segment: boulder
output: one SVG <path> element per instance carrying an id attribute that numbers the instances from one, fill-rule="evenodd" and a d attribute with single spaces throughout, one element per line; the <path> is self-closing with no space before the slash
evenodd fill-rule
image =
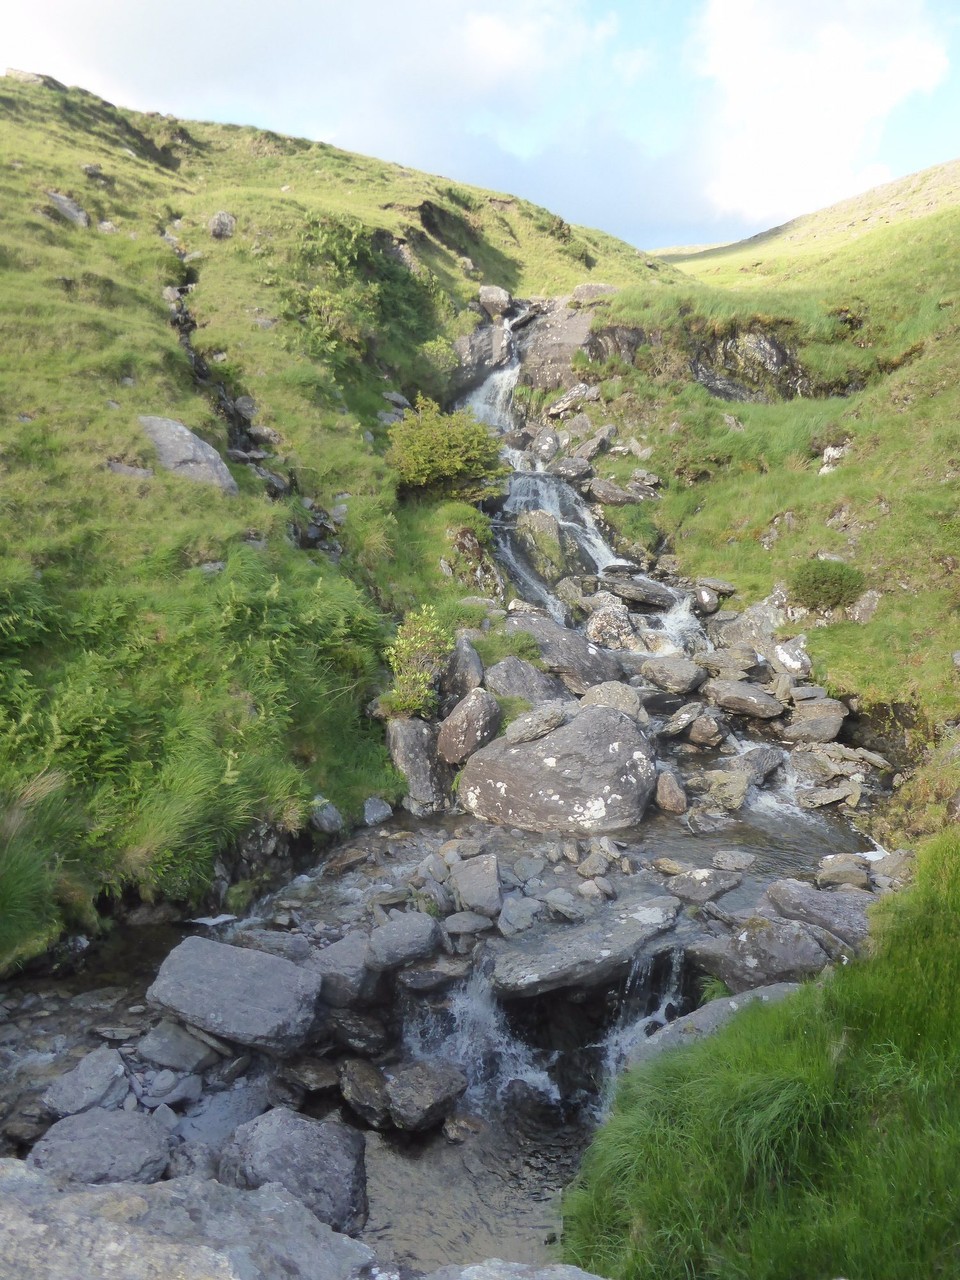
<path id="1" fill-rule="evenodd" d="M 775 982 L 795 982 L 821 972 L 833 957 L 810 927 L 798 921 L 753 916 L 736 927 L 732 936 L 697 939 L 687 947 L 687 955 L 691 962 L 725 982 L 734 993 Z"/>
<path id="2" fill-rule="evenodd" d="M 86 1055 L 75 1068 L 54 1080 L 44 1092 L 42 1101 L 49 1110 L 59 1117 L 79 1113 L 94 1107 L 109 1109 L 119 1106 L 128 1093 L 129 1088 L 123 1060 L 117 1050 L 103 1046 Z"/>
<path id="3" fill-rule="evenodd" d="M 544 702 L 560 700 L 570 702 L 574 700 L 560 680 L 541 672 L 529 662 L 513 657 L 508 657 L 486 669 L 484 681 L 487 689 L 496 696 L 520 698 L 535 706 Z"/>
<path id="4" fill-rule="evenodd" d="M 442 812 L 448 805 L 448 777 L 438 755 L 436 728 L 424 720 L 398 718 L 388 721 L 386 736 L 387 746 L 395 766 L 406 778 L 408 790 L 402 806 L 415 816 L 420 817 Z"/>
<path id="5" fill-rule="evenodd" d="M 178 420 L 159 416 L 141 415 L 138 421 L 156 448 L 158 464 L 166 470 L 195 482 L 212 485 L 228 496 L 236 496 L 240 490 L 216 449 L 198 437 Z"/>
<path id="6" fill-rule="evenodd" d="M 725 719 L 717 713 L 706 713 L 697 717 L 687 730 L 687 737 L 690 742 L 696 745 L 708 747 L 718 747 L 728 734 L 728 726 Z"/>
<path id="7" fill-rule="evenodd" d="M 622 673 L 616 659 L 591 644 L 578 633 L 562 626 L 543 615 L 522 614 L 508 618 L 505 625 L 508 632 L 522 631 L 531 634 L 539 644 L 543 662 L 548 669 L 559 674 L 569 689 L 578 695 L 584 693 L 592 685 L 605 681 L 618 680 Z"/>
<path id="8" fill-rule="evenodd" d="M 35 1146 L 26 1160 L 31 1167 L 44 1170 L 57 1180 L 65 1183 L 154 1182 L 163 1177 L 170 1155 L 171 1140 L 168 1130 L 159 1120 L 141 1113 L 118 1110 L 109 1111 L 96 1108 L 65 1117 L 53 1125 Z"/>
<path id="9" fill-rule="evenodd" d="M 659 609 L 668 610 L 677 604 L 681 598 L 680 593 L 665 584 L 640 574 L 626 575 L 613 572 L 603 573 L 601 584 L 603 589 L 630 603 L 640 604 Z"/>
<path id="10" fill-rule="evenodd" d="M 437 750 L 442 760 L 449 764 L 460 764 L 477 750 L 492 740 L 499 730 L 502 718 L 500 705 L 492 694 L 481 688 L 475 688 L 468 693 L 454 708 L 441 724 L 437 736 Z"/>
<path id="11" fill-rule="evenodd" d="M 503 825 L 538 831 L 603 833 L 632 826 L 641 821 L 656 781 L 651 748 L 633 719 L 614 709 L 601 706 L 587 706 L 572 720 L 535 741 L 516 744 L 500 738 L 470 757 L 462 771 L 458 795 L 464 808 L 479 817 Z"/>
<path id="12" fill-rule="evenodd" d="M 600 706 L 611 707 L 624 713 L 642 725 L 647 725 L 649 719 L 637 690 L 622 682 L 604 682 L 590 688 L 582 698 L 581 706 Z"/>
<path id="13" fill-rule="evenodd" d="M 842 703 L 834 699 L 821 698 L 802 702 L 794 708 L 788 722 L 781 731 L 781 737 L 786 741 L 792 743 L 830 743 L 838 736 L 849 709 Z"/>
<path id="14" fill-rule="evenodd" d="M 510 937 L 531 927 L 534 922 L 544 912 L 544 904 L 536 898 L 526 897 L 516 894 L 510 894 L 504 898 L 497 926 L 503 936 Z"/>
<path id="15" fill-rule="evenodd" d="M 493 854 L 484 854 L 465 861 L 457 862 L 451 867 L 449 882 L 461 910 L 474 912 L 491 919 L 498 915 L 502 904 L 502 891 L 497 857 Z"/>
<path id="16" fill-rule="evenodd" d="M 591 613 L 584 628 L 584 633 L 588 641 L 595 645 L 608 649 L 620 650 L 633 648 L 638 641 L 632 618 L 626 607 L 622 604 L 613 602 L 599 607 L 591 607 Z"/>
<path id="17" fill-rule="evenodd" d="M 496 319 L 502 316 L 510 310 L 513 304 L 511 296 L 507 290 L 501 287 L 493 285 L 481 285 L 479 291 L 479 302 L 481 307 L 491 319 Z"/>
<path id="18" fill-rule="evenodd" d="M 437 921 L 430 915 L 416 910 L 397 914 L 385 924 L 373 930 L 370 936 L 366 964 L 368 968 L 378 973 L 398 968 L 413 961 L 430 957 L 440 944 L 440 935 Z"/>
<path id="19" fill-rule="evenodd" d="M 641 666 L 641 674 L 662 689 L 678 694 L 687 694 L 700 687 L 706 679 L 707 673 L 703 667 L 683 657 L 668 657 L 648 658 Z"/>
<path id="20" fill-rule="evenodd" d="M 364 1059 L 342 1059 L 338 1067 L 341 1094 L 345 1102 L 360 1119 L 378 1129 L 385 1128 L 389 1120 L 389 1102 L 386 1086 L 386 1080 L 381 1070 Z"/>
<path id="21" fill-rule="evenodd" d="M 313 952 L 308 966 L 321 976 L 324 1003 L 334 1008 L 349 1008 L 366 1002 L 372 997 L 376 984 L 376 977 L 367 966 L 369 947 L 367 934 L 358 931 L 351 931 L 338 941 Z"/>
<path id="22" fill-rule="evenodd" d="M 220 1055 L 208 1045 L 177 1024 L 165 1019 L 143 1037 L 137 1045 L 138 1056 L 146 1061 L 175 1070 L 193 1073 L 203 1071 L 220 1061 Z"/>
<path id="23" fill-rule="evenodd" d="M 423 1131 L 440 1124 L 469 1086 L 467 1078 L 457 1067 L 441 1062 L 420 1062 L 397 1069 L 391 1073 L 386 1086 L 391 1119 L 397 1128 L 408 1131 Z"/>
<path id="24" fill-rule="evenodd" d="M 362 818 L 365 826 L 369 827 L 378 825 L 391 819 L 393 815 L 392 807 L 380 796 L 371 796 L 364 801 Z"/>
<path id="25" fill-rule="evenodd" d="M 769 719 L 782 715 L 785 710 L 785 706 L 757 685 L 745 680 L 729 680 L 711 679 L 701 686 L 701 693 L 716 705 L 735 714 L 754 718 Z"/>
<path id="26" fill-rule="evenodd" d="M 832 892 L 821 890 L 795 879 L 781 879 L 767 886 L 764 896 L 780 916 L 818 926 L 826 930 L 858 952 L 862 950 L 869 933 L 868 910 L 875 900 L 872 894 L 860 889 L 854 889 L 843 892 Z"/>
<path id="27" fill-rule="evenodd" d="M 591 478 L 593 474 L 593 468 L 590 462 L 586 459 L 578 457 L 565 457 L 553 460 L 547 469 L 548 474 L 555 475 L 569 484 L 576 486 L 583 483 Z"/>
<path id="28" fill-rule="evenodd" d="M 636 494 L 630 492 L 611 480 L 595 476 L 588 485 L 590 495 L 595 501 L 605 505 L 621 506 L 634 504 L 640 500 Z"/>
<path id="29" fill-rule="evenodd" d="M 88 228 L 90 224 L 90 217 L 75 200 L 61 193 L 48 190 L 47 194 L 57 214 L 66 221 L 82 228 Z"/>
<path id="30" fill-rule="evenodd" d="M 483 664 L 474 647 L 466 637 L 460 636 L 448 658 L 440 678 L 440 692 L 447 705 L 456 704 L 474 689 L 482 686 L 484 671 Z"/>
<path id="31" fill-rule="evenodd" d="M 661 896 L 608 909 L 588 921 L 560 929 L 541 929 L 524 933 L 506 941 L 491 941 L 484 944 L 492 959 L 491 980 L 494 992 L 502 998 L 530 997 L 567 987 L 593 987 L 626 972 L 637 957 L 647 954 L 653 939 L 672 927 L 680 908 L 679 900 L 671 897 Z"/>
<path id="32" fill-rule="evenodd" d="M 52 1280 L 105 1280 L 106 1276 L 134 1280 L 158 1280 L 159 1276 L 184 1280 L 287 1280 L 359 1280 L 374 1263 L 374 1255 L 366 1246 L 333 1231 L 278 1184 L 247 1192 L 193 1176 L 147 1185 L 84 1186 L 64 1191 L 52 1178 L 18 1160 L 1 1160 L 0 1165 L 0 1259 L 7 1275 Z"/>
<path id="33" fill-rule="evenodd" d="M 495 1258 L 467 1266 L 448 1265 L 432 1273 L 426 1280 L 598 1280 L 594 1276 L 574 1266 L 556 1263 L 538 1264 L 507 1262 Z"/>
<path id="34" fill-rule="evenodd" d="M 224 1039 L 279 1054 L 292 1053 L 309 1039 L 315 1025 L 322 978 L 318 971 L 301 968 L 287 960 L 261 951 L 244 949 L 197 937 L 188 937 L 166 957 L 146 998 L 187 1022 Z"/>
<path id="35" fill-rule="evenodd" d="M 734 997 L 723 997 L 711 1000 L 699 1008 L 668 1023 L 629 1049 L 624 1066 L 629 1068 L 658 1056 L 664 1051 L 697 1043 L 727 1024 L 743 1007 L 755 1001 L 769 1004 L 778 1002 L 799 989 L 798 983 L 776 983 L 748 990 Z"/>
<path id="36" fill-rule="evenodd" d="M 655 797 L 655 802 L 658 808 L 665 812 L 679 814 L 686 812 L 688 805 L 686 793 L 680 781 L 675 774 L 667 769 L 657 774 Z"/>
<path id="37" fill-rule="evenodd" d="M 570 717 L 571 702 L 558 701 L 543 702 L 533 710 L 519 716 L 507 726 L 504 736 L 507 742 L 514 744 L 534 741 L 567 722 Z"/>
<path id="38" fill-rule="evenodd" d="M 572 574 L 586 571 L 590 566 L 584 558 L 576 541 L 554 516 L 543 510 L 535 509 L 522 511 L 516 520 L 515 534 L 531 566 L 546 583 L 553 584 Z"/>
<path id="39" fill-rule="evenodd" d="M 318 1219 L 337 1230 L 352 1234 L 364 1226 L 368 1213 L 363 1135 L 335 1121 L 320 1121 L 279 1106 L 238 1129 L 220 1159 L 219 1180 L 225 1184 L 253 1190 L 269 1183 L 279 1184 L 315 1214 Z"/>
<path id="40" fill-rule="evenodd" d="M 687 903 L 699 905 L 717 898 L 740 885 L 742 878 L 739 873 L 714 869 L 697 869 L 672 876 L 667 882 L 666 889 L 672 895 Z"/>
<path id="41" fill-rule="evenodd" d="M 236 229 L 236 218 L 228 212 L 221 210 L 214 214 L 208 221 L 208 230 L 213 239 L 227 239 L 232 237 Z"/>

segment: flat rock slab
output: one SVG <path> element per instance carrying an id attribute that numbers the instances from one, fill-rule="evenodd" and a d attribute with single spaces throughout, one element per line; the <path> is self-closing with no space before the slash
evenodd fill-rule
<path id="1" fill-rule="evenodd" d="M 528 997 L 567 987 L 590 987 L 606 981 L 625 971 L 636 957 L 644 952 L 653 939 L 673 926 L 681 905 L 677 898 L 661 896 L 611 908 L 594 918 L 578 925 L 549 927 L 520 935 L 508 942 L 493 941 L 485 945 L 493 959 L 491 980 L 495 993 L 501 997 Z"/>
<path id="2" fill-rule="evenodd" d="M 125 1280 L 242 1280 L 356 1280 L 375 1260 L 368 1247 L 331 1230 L 281 1186 L 269 1185 L 255 1191 L 244 1191 L 192 1176 L 145 1186 L 84 1186 L 65 1191 L 51 1178 L 17 1160 L 0 1160 L 0 1267 L 5 1275 L 60 1280 L 102 1280 L 106 1277 L 121 1277 Z"/>
<path id="3" fill-rule="evenodd" d="M 785 706 L 757 685 L 747 681 L 713 679 L 706 682 L 701 688 L 701 693 L 716 705 L 732 713 L 754 718 L 769 719 L 776 718 L 785 712 Z"/>
<path id="4" fill-rule="evenodd" d="M 219 1055 L 208 1045 L 198 1039 L 176 1023 L 164 1020 L 142 1038 L 137 1047 L 138 1055 L 145 1060 L 170 1069 L 189 1072 L 201 1072 L 219 1061 Z"/>
<path id="5" fill-rule="evenodd" d="M 743 1007 L 753 1002 L 776 1003 L 799 989 L 799 984 L 782 982 L 752 989 L 734 997 L 724 997 L 712 1000 L 690 1013 L 668 1023 L 631 1050 L 625 1062 L 627 1068 L 658 1056 L 664 1051 L 695 1043 L 726 1025 Z"/>
<path id="6" fill-rule="evenodd" d="M 609 707 L 587 706 L 570 722 L 529 743 L 512 743 L 500 738 L 474 754 L 463 768 L 458 795 L 465 810 L 499 825 L 543 832 L 605 833 L 633 826 L 642 819 L 657 780 L 651 748 L 635 722 L 626 714 Z"/>
<path id="7" fill-rule="evenodd" d="M 170 1134 L 160 1121 L 141 1113 L 92 1109 L 63 1119 L 54 1124 L 34 1147 L 27 1159 L 29 1166 L 44 1170 L 57 1180 L 68 1183 L 93 1183 L 122 1182 L 150 1183 L 159 1180 L 165 1172 L 170 1153 Z"/>
<path id="8" fill-rule="evenodd" d="M 699 905 L 717 898 L 740 885 L 742 878 L 738 872 L 715 869 L 697 869 L 672 876 L 668 881 L 666 887 L 669 893 L 690 904 Z"/>
<path id="9" fill-rule="evenodd" d="M 141 426 L 156 448 L 158 464 L 164 469 L 197 483 L 212 485 L 228 496 L 234 496 L 239 492 L 237 484 L 216 449 L 198 437 L 180 421 L 160 416 L 142 415 L 139 420 Z"/>
<path id="10" fill-rule="evenodd" d="M 308 1040 L 314 1027 L 323 976 L 313 968 L 302 968 L 281 957 L 254 950 L 239 948 L 197 937 L 187 938 L 168 955 L 146 997 L 185 1021 L 228 1041 L 281 1054 L 294 1052 Z"/>
<path id="11" fill-rule="evenodd" d="M 793 879 L 783 879 L 766 886 L 766 897 L 780 916 L 821 927 L 859 951 L 867 939 L 869 928 L 867 910 L 877 901 L 871 893 L 858 889 L 849 889 L 842 892 L 831 892 L 817 889 L 806 883 Z"/>
<path id="12" fill-rule="evenodd" d="M 279 1106 L 238 1129 L 231 1143 L 225 1148 L 220 1163 L 220 1181 L 243 1188 L 257 1188 L 269 1183 L 279 1183 L 313 1212 L 320 1221 L 348 1233 L 361 1229 L 368 1215 L 363 1134 L 335 1121 L 320 1121 Z"/>
<path id="13" fill-rule="evenodd" d="M 367 966 L 369 947 L 368 935 L 359 931 L 352 931 L 341 939 L 313 953 L 308 966 L 322 975 L 322 988 L 324 1002 L 334 1008 L 348 1008 L 366 1002 L 373 994 L 376 983 L 376 977 Z"/>

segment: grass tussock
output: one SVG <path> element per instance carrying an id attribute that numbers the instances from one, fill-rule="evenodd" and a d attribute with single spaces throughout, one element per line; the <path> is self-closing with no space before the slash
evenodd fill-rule
<path id="1" fill-rule="evenodd" d="M 960 1106 L 955 1085 L 960 1059 L 956 1034 L 960 1001 L 960 837 L 950 831 L 923 847 L 913 889 L 880 905 L 875 914 L 875 954 L 772 1008 L 750 1006 L 715 1038 L 637 1069 L 622 1080 L 612 1116 L 594 1143 L 565 1207 L 564 1253 L 569 1261 L 617 1280 L 685 1280 L 690 1276 L 760 1280 L 846 1275 L 872 1280 L 904 1280 L 955 1274 L 960 1243 L 955 1172 L 960 1155 Z"/>

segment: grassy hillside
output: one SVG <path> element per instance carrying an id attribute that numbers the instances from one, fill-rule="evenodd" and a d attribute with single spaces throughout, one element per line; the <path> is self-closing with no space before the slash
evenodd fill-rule
<path id="1" fill-rule="evenodd" d="M 463 589 L 438 571 L 451 532 L 480 518 L 458 501 L 400 503 L 387 461 L 383 391 L 443 396 L 455 338 L 479 322 L 475 296 L 482 281 L 528 295 L 567 289 L 586 278 L 639 283 L 648 272 L 636 250 L 513 197 L 467 188 L 320 144 L 244 128 L 198 124 L 120 110 L 84 91 L 24 84 L 0 80 L 0 756 L 0 963 L 56 932 L 65 914 L 91 923 L 90 903 L 132 885 L 142 893 L 195 897 L 208 881 L 216 855 L 258 818 L 290 831 L 302 827 L 313 795 L 323 794 L 352 816 L 368 794 L 399 795 L 378 728 L 361 711 L 381 679 L 385 618 L 428 597 L 450 612 Z M 230 439 L 218 383 L 228 397 L 251 396 L 269 444 L 267 484 L 250 466 L 234 465 L 235 498 L 160 470 L 137 418 L 142 414 L 176 417 L 224 454 Z M 199 386 L 162 291 L 187 286 L 194 349 L 211 373 Z M 321 512 L 337 512 L 324 531 L 341 551 L 302 550 L 299 534 Z M 215 240 L 207 224 L 221 210 L 236 218 L 233 236 Z M 88 226 L 64 214 L 62 196 L 81 206 Z"/>
<path id="2" fill-rule="evenodd" d="M 687 280 L 652 292 L 626 289 L 611 301 L 596 323 L 639 326 L 646 337 L 633 368 L 616 362 L 584 370 L 585 376 L 603 380 L 607 416 L 653 450 L 648 465 L 668 481 L 656 509 L 611 514 L 626 535 L 651 540 L 665 533 L 687 572 L 722 573 L 736 581 L 744 599 L 760 598 L 812 556 L 839 557 L 863 572 L 866 587 L 881 593 L 875 616 L 863 626 L 839 616 L 802 618 L 820 673 L 836 691 L 859 694 L 861 704 L 897 721 L 913 751 L 933 746 L 955 718 L 958 676 L 951 654 L 960 647 L 960 525 L 956 516 L 960 463 L 960 163 L 922 174 L 731 247 L 673 258 Z M 773 336 L 795 361 L 787 374 L 741 380 L 757 399 L 727 404 L 690 380 L 690 359 L 733 349 L 758 334 Z M 893 838 L 936 829 L 960 778 L 948 745 L 895 804 L 882 829 Z M 626 476 L 636 462 L 629 458 L 606 462 L 608 474 Z M 827 447 L 844 448 L 832 471 L 820 474 Z M 735 357 L 726 370 L 739 377 Z"/>

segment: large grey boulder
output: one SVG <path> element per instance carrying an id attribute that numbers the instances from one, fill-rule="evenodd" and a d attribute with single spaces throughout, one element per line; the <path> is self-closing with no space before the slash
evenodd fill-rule
<path id="1" fill-rule="evenodd" d="M 447 705 L 455 704 L 465 697 L 470 691 L 482 685 L 484 672 L 483 663 L 469 639 L 464 636 L 459 636 L 448 658 L 440 678 L 440 691 Z"/>
<path id="2" fill-rule="evenodd" d="M 688 958 L 696 965 L 725 982 L 732 991 L 737 992 L 775 982 L 795 982 L 819 973 L 833 960 L 842 956 L 843 949 L 838 940 L 823 930 L 792 920 L 754 916 L 738 925 L 729 936 L 698 939 L 687 947 Z"/>
<path id="3" fill-rule="evenodd" d="M 461 911 L 472 912 L 492 920 L 498 915 L 502 905 L 502 891 L 497 857 L 493 854 L 484 854 L 455 864 L 450 869 L 449 882 Z"/>
<path id="4" fill-rule="evenodd" d="M 507 290 L 498 285 L 480 285 L 478 301 L 481 307 L 491 319 L 496 319 L 504 315 L 513 306 L 511 296 Z"/>
<path id="5" fill-rule="evenodd" d="M 103 1046 L 86 1055 L 75 1068 L 54 1080 L 43 1094 L 43 1104 L 57 1116 L 73 1115 L 97 1106 L 107 1109 L 119 1106 L 128 1092 L 129 1087 L 122 1058 L 117 1050 Z"/>
<path id="6" fill-rule="evenodd" d="M 543 615 L 531 614 L 518 614 L 507 619 L 505 625 L 508 632 L 526 632 L 534 637 L 540 647 L 542 660 L 547 668 L 559 675 L 569 690 L 578 695 L 585 693 L 592 685 L 621 678 L 623 671 L 613 656 L 591 644 L 580 634 L 562 626 Z"/>
<path id="7" fill-rule="evenodd" d="M 324 1003 L 334 1008 L 347 1008 L 364 1003 L 372 997 L 376 984 L 376 977 L 367 966 L 369 951 L 368 935 L 358 931 L 351 931 L 338 941 L 314 952 L 308 965 L 322 976 L 322 988 Z"/>
<path id="8" fill-rule="evenodd" d="M 485 944 L 492 958 L 491 982 L 495 993 L 503 998 L 530 997 L 566 987 L 590 987 L 606 982 L 627 971 L 635 958 L 648 953 L 653 939 L 673 926 L 681 906 L 677 898 L 662 896 L 638 901 L 622 902 L 585 922 L 568 926 L 529 930 L 506 941 L 495 940 Z"/>
<path id="9" fill-rule="evenodd" d="M 385 924 L 373 930 L 370 936 L 366 964 L 372 970 L 378 973 L 397 968 L 412 961 L 429 957 L 440 946 L 440 934 L 437 922 L 432 916 L 420 911 L 409 911 L 397 915 Z"/>
<path id="10" fill-rule="evenodd" d="M 219 1181 L 243 1188 L 257 1188 L 269 1183 L 278 1183 L 310 1209 L 320 1221 L 350 1234 L 363 1227 L 368 1213 L 363 1134 L 335 1121 L 319 1121 L 279 1106 L 236 1130 L 233 1139 L 221 1155 Z"/>
<path id="11" fill-rule="evenodd" d="M 838 736 L 849 708 L 837 700 L 829 698 L 820 698 L 807 702 L 801 702 L 793 711 L 788 722 L 781 732 L 782 739 L 791 743 L 830 743 Z"/>
<path id="12" fill-rule="evenodd" d="M 611 592 L 622 600 L 661 609 L 669 609 L 676 605 L 682 597 L 676 590 L 664 584 L 640 574 L 628 575 L 613 573 L 605 573 L 601 579 L 601 585 L 604 590 Z M 634 497 L 627 495 L 627 501 L 636 501 Z"/>
<path id="13" fill-rule="evenodd" d="M 453 709 L 440 725 L 437 736 L 437 750 L 442 760 L 451 765 L 460 764 L 478 749 L 493 739 L 499 730 L 502 718 L 500 705 L 492 694 L 481 688 L 475 688 L 468 693 Z"/>
<path id="14" fill-rule="evenodd" d="M 588 570 L 591 566 L 584 557 L 578 543 L 553 515 L 540 509 L 522 511 L 516 520 L 515 534 L 524 551 L 526 558 L 539 576 L 550 584 L 556 584 L 562 579 Z"/>
<path id="15" fill-rule="evenodd" d="M 419 1062 L 394 1070 L 386 1085 L 391 1119 L 397 1128 L 408 1131 L 423 1131 L 440 1124 L 469 1086 L 467 1078 L 458 1068 L 443 1062 Z"/>
<path id="16" fill-rule="evenodd" d="M 795 879 L 781 879 L 767 886 L 765 893 L 766 899 L 780 916 L 823 928 L 859 952 L 863 947 L 869 932 L 868 909 L 877 901 L 872 894 L 860 889 L 846 889 L 842 892 L 824 891 Z"/>
<path id="17" fill-rule="evenodd" d="M 86 211 L 74 200 L 67 195 L 50 190 L 47 194 L 55 210 L 64 220 L 82 228 L 88 228 L 90 224 L 90 218 Z"/>
<path id="18" fill-rule="evenodd" d="M 436 727 L 422 720 L 398 718 L 388 721 L 386 740 L 394 765 L 406 778 L 408 790 L 402 805 L 415 816 L 421 817 L 441 812 L 448 806 L 448 777 L 438 755 Z"/>
<path id="19" fill-rule="evenodd" d="M 567 722 L 571 715 L 572 703 L 558 700 L 540 704 L 532 710 L 519 716 L 507 726 L 503 737 L 512 744 L 534 741 Z"/>
<path id="20" fill-rule="evenodd" d="M 229 212 L 222 210 L 214 214 L 208 221 L 208 229 L 213 239 L 227 239 L 232 237 L 236 229 L 236 217 Z"/>
<path id="21" fill-rule="evenodd" d="M 733 713 L 754 718 L 769 719 L 782 715 L 785 710 L 785 706 L 760 687 L 745 680 L 728 680 L 711 679 L 701 686 L 701 693 L 717 706 Z"/>
<path id="22" fill-rule="evenodd" d="M 561 700 L 573 701 L 572 695 L 568 692 L 560 680 L 539 670 L 527 661 L 513 657 L 508 657 L 489 667 L 485 673 L 484 683 L 489 691 L 497 696 L 521 698 L 534 706 L 544 702 Z"/>
<path id="23" fill-rule="evenodd" d="M 322 982 L 321 974 L 314 969 L 299 967 L 288 960 L 261 951 L 239 948 L 197 937 L 189 937 L 166 957 L 152 986 L 148 989 L 147 998 L 181 1019 L 226 1040 L 280 1054 L 291 1053 L 307 1042 L 314 1028 Z"/>
<path id="24" fill-rule="evenodd" d="M 641 673 L 660 688 L 676 694 L 686 694 L 698 688 L 706 680 L 707 674 L 706 670 L 693 661 L 680 657 L 665 656 L 647 659 L 641 666 Z"/>
<path id="25" fill-rule="evenodd" d="M 148 1185 L 85 1185 L 64 1191 L 52 1178 L 18 1160 L 0 1160 L 0 1270 L 4 1275 L 47 1280 L 174 1280 L 274 1280 L 281 1275 L 287 1280 L 357 1280 L 375 1260 L 367 1247 L 332 1230 L 276 1183 L 252 1191 L 243 1191 L 192 1176 Z"/>
<path id="26" fill-rule="evenodd" d="M 479 817 L 503 825 L 538 831 L 605 833 L 632 826 L 641 821 L 656 782 L 651 749 L 634 720 L 618 710 L 601 706 L 587 706 L 569 723 L 555 729 L 535 741 L 516 744 L 500 738 L 473 755 L 462 770 L 458 794 L 463 808 Z"/>
<path id="27" fill-rule="evenodd" d="M 198 483 L 213 485 L 226 495 L 235 496 L 239 491 L 236 483 L 216 449 L 193 433 L 181 421 L 159 416 L 141 415 L 139 421 L 144 431 L 156 447 L 158 464 L 164 469 Z"/>
<path id="28" fill-rule="evenodd" d="M 29 1166 L 47 1171 L 53 1178 L 66 1183 L 155 1182 L 163 1176 L 169 1159 L 171 1142 L 169 1132 L 159 1120 L 141 1113 L 116 1110 L 91 1109 L 62 1119 L 52 1126 L 34 1147 L 27 1158 Z"/>

